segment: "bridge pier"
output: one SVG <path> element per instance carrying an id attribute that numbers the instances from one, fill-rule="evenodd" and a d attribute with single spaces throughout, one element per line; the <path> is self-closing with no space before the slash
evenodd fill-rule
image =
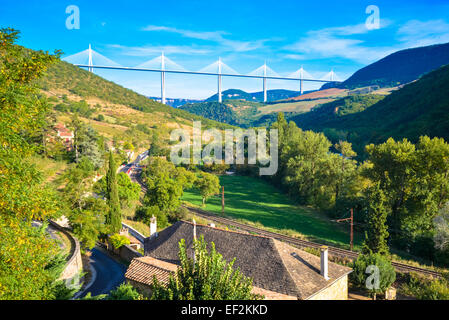
<path id="1" fill-rule="evenodd" d="M 264 103 L 268 102 L 267 101 L 267 78 L 263 78 L 263 89 Z"/>
<path id="2" fill-rule="evenodd" d="M 161 73 L 161 102 L 162 104 L 166 104 L 165 87 L 165 73 L 163 70 Z"/>
<path id="3" fill-rule="evenodd" d="M 92 53 L 91 44 L 89 44 L 88 55 L 88 64 L 89 66 L 88 71 L 92 73 L 93 71 L 93 67 L 92 69 L 93 64 L 92 57 Z"/>
<path id="4" fill-rule="evenodd" d="M 301 78 L 300 83 L 300 94 L 302 97 L 303 93 L 303 81 Z"/>
<path id="5" fill-rule="evenodd" d="M 162 104 L 166 104 L 165 87 L 165 57 L 163 52 L 162 51 L 161 60 L 161 98 L 161 102 Z"/>

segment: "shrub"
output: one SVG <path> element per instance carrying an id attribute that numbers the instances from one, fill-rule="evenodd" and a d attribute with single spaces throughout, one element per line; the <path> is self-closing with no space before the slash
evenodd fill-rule
<path id="1" fill-rule="evenodd" d="M 126 236 L 118 234 L 114 234 L 110 236 L 109 239 L 111 243 L 115 249 L 118 249 L 124 245 L 129 245 L 130 243 L 130 241 Z"/>
<path id="2" fill-rule="evenodd" d="M 110 292 L 108 298 L 107 296 L 106 300 L 142 300 L 144 299 L 142 294 L 141 294 L 132 286 L 130 284 L 122 283 L 120 286 Z"/>
<path id="3" fill-rule="evenodd" d="M 407 275 L 408 278 L 406 284 L 403 285 L 402 288 L 405 294 L 410 295 L 422 300 L 449 300 L 449 281 L 446 279 L 429 280 L 412 273 Z"/>
<path id="4" fill-rule="evenodd" d="M 352 264 L 353 271 L 350 275 L 350 279 L 353 284 L 360 288 L 362 288 L 373 294 L 384 293 L 391 285 L 396 279 L 396 274 L 394 268 L 391 264 L 391 261 L 386 257 L 379 254 L 369 254 L 365 255 L 359 255 L 356 261 Z M 379 281 L 378 286 L 371 289 L 368 288 L 367 283 L 368 278 L 372 274 L 369 269 L 368 266 L 376 266 L 379 270 Z M 371 284 L 375 284 L 372 280 Z"/>
<path id="5" fill-rule="evenodd" d="M 167 226 L 168 222 L 168 220 L 167 215 L 156 206 L 142 206 L 137 209 L 136 214 L 136 218 L 139 220 L 144 222 L 145 224 L 150 225 L 150 219 L 154 216 L 155 216 L 157 220 L 157 224 L 158 228 L 163 228 Z"/>
<path id="6" fill-rule="evenodd" d="M 168 220 L 172 223 L 185 219 L 189 211 L 184 207 L 179 207 L 179 208 L 173 211 L 168 214 Z"/>

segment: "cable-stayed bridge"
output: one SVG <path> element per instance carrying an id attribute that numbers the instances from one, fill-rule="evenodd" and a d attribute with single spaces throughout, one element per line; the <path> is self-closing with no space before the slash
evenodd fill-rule
<path id="1" fill-rule="evenodd" d="M 95 69 L 100 69 L 138 71 L 147 72 L 159 72 L 161 75 L 161 103 L 166 104 L 165 85 L 165 73 L 201 75 L 217 76 L 217 81 L 218 101 L 222 103 L 222 77 L 258 78 L 263 80 L 263 84 L 264 102 L 267 102 L 267 80 L 287 80 L 299 82 L 299 89 L 301 96 L 303 93 L 303 82 L 318 82 L 322 83 L 337 82 L 342 82 L 332 70 L 319 79 L 315 78 L 301 67 L 300 69 L 286 76 L 282 76 L 278 74 L 265 63 L 263 65 L 249 73 L 245 74 L 239 73 L 224 63 L 220 58 L 215 62 L 205 67 L 198 71 L 190 71 L 181 66 L 164 55 L 164 53 L 157 57 L 134 67 L 130 67 L 122 66 L 97 52 L 92 49 L 90 44 L 88 49 L 64 58 L 63 60 L 82 68 L 87 68 L 90 73 Z"/>

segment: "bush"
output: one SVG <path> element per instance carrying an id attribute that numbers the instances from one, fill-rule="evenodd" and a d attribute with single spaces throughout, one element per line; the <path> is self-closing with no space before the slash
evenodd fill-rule
<path id="1" fill-rule="evenodd" d="M 183 207 L 179 207 L 179 208 L 173 211 L 168 214 L 168 220 L 171 222 L 169 223 L 174 223 L 181 220 L 185 219 L 189 211 L 185 208 Z"/>
<path id="2" fill-rule="evenodd" d="M 352 264 L 353 271 L 350 275 L 350 279 L 353 284 L 358 287 L 364 289 L 373 294 L 384 293 L 393 283 L 396 279 L 396 274 L 394 268 L 391 264 L 391 261 L 386 257 L 379 254 L 369 254 L 365 255 L 359 255 L 356 261 Z M 379 284 L 378 288 L 369 289 L 367 286 L 367 281 L 371 274 L 368 268 L 370 266 L 376 266 L 379 270 Z M 370 283 L 374 284 L 374 281 Z"/>
<path id="3" fill-rule="evenodd" d="M 130 241 L 126 236 L 118 234 L 114 234 L 110 236 L 109 239 L 111 243 L 115 249 L 118 249 L 124 245 L 129 245 L 130 243 Z"/>
<path id="4" fill-rule="evenodd" d="M 157 220 L 157 224 L 158 228 L 164 228 L 168 225 L 168 220 L 167 215 L 156 206 L 142 206 L 137 209 L 136 214 L 136 218 L 139 220 L 144 222 L 145 224 L 150 225 L 150 219 L 154 216 L 155 216 Z"/>
<path id="5" fill-rule="evenodd" d="M 406 276 L 408 277 L 407 282 L 402 288 L 405 294 L 413 296 L 421 300 L 449 300 L 449 283 L 447 279 L 432 280 L 428 280 L 421 277 L 415 274 L 410 274 Z"/>
<path id="6" fill-rule="evenodd" d="M 105 299 L 108 300 L 142 300 L 144 299 L 142 295 L 132 286 L 130 284 L 122 283 L 119 287 L 109 293 L 109 296 Z"/>

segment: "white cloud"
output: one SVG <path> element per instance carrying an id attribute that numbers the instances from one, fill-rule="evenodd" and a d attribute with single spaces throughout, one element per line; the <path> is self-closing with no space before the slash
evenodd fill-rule
<path id="1" fill-rule="evenodd" d="M 164 46 L 125 46 L 117 44 L 113 44 L 108 47 L 121 50 L 123 55 L 138 57 L 143 57 L 161 53 L 162 51 L 166 54 L 179 54 L 184 55 L 209 54 L 213 51 L 209 48 L 193 46 L 174 46 L 170 45 Z"/>
<path id="2" fill-rule="evenodd" d="M 352 60 L 364 64 L 370 63 L 381 58 L 395 50 L 387 47 L 369 47 L 364 45 L 364 41 L 356 39 L 341 37 L 338 35 L 348 34 L 351 32 L 362 32 L 359 26 L 348 26 L 339 28 L 330 28 L 308 32 L 306 37 L 302 38 L 295 43 L 284 47 L 285 50 L 292 51 L 294 55 L 299 55 L 310 59 L 327 58 L 340 57 Z"/>
<path id="3" fill-rule="evenodd" d="M 229 34 L 223 31 L 209 31 L 203 32 L 181 29 L 170 27 L 149 25 L 141 30 L 148 31 L 157 31 L 168 32 L 178 34 L 184 37 L 214 42 L 221 45 L 221 51 L 229 51 L 244 52 L 256 50 L 261 49 L 265 47 L 266 42 L 270 41 L 274 41 L 277 39 L 262 39 L 251 41 L 247 41 L 231 40 L 224 37 L 224 36 Z"/>
<path id="4" fill-rule="evenodd" d="M 400 41 L 404 43 L 408 47 L 413 47 L 430 45 L 440 43 L 444 43 L 449 42 L 449 24 L 441 19 L 439 20 L 421 21 L 417 20 L 413 20 L 409 21 L 400 28 L 397 33 Z"/>

